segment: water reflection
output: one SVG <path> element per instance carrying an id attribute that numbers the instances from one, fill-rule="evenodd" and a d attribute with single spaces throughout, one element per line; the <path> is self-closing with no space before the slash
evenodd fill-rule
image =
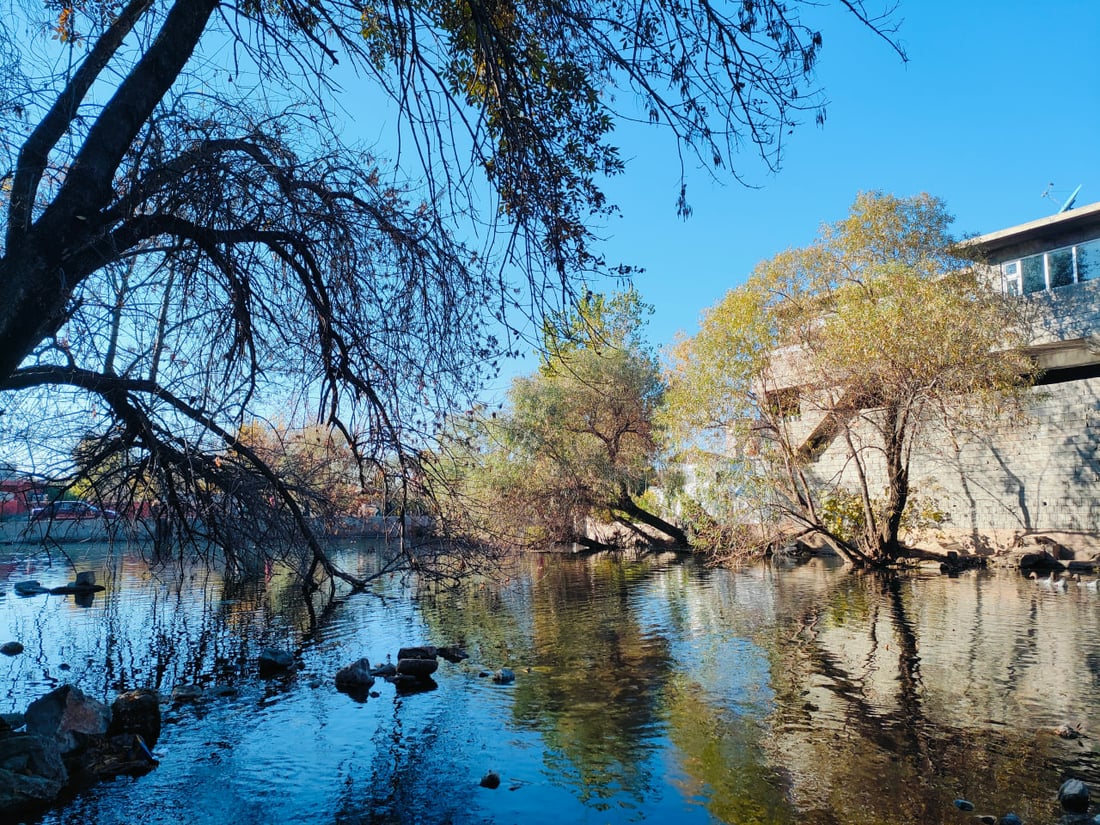
<path id="1" fill-rule="evenodd" d="M 379 581 L 371 592 L 310 603 L 287 571 L 266 567 L 249 580 L 226 579 L 205 565 L 149 560 L 120 548 L 83 546 L 72 560 L 77 569 L 94 569 L 108 589 L 83 608 L 68 596 L 14 597 L 11 583 L 33 577 L 49 587 L 72 578 L 70 563 L 9 548 L 0 560 L 2 632 L 27 646 L 25 654 L 0 661 L 0 712 L 17 710 L 64 681 L 106 700 L 130 687 L 153 687 L 166 696 L 180 683 L 208 688 L 198 703 L 167 706 L 159 769 L 138 780 L 103 784 L 41 819 L 46 823 L 257 823 L 318 820 L 339 823 L 637 821 L 803 823 L 941 822 L 955 817 L 950 800 L 966 796 L 995 816 L 1013 809 L 1030 823 L 1057 822 L 1056 788 L 1065 775 L 1100 784 L 1100 763 L 1094 738 L 1064 740 L 1049 732 L 1060 723 L 1088 725 L 1100 697 L 1100 641 L 1094 632 L 1100 594 L 1076 586 L 1060 592 L 1006 573 L 897 578 L 851 575 L 823 561 L 788 569 L 712 570 L 675 557 L 524 558 L 497 580 L 474 581 L 461 591 L 434 591 L 395 577 Z M 417 642 L 463 646 L 471 660 L 439 666 L 437 691 L 404 696 L 380 682 L 373 697 L 358 701 L 336 691 L 331 678 L 338 668 L 365 655 L 376 663 Z M 260 680 L 255 658 L 264 645 L 293 649 L 305 667 L 289 679 Z M 366 571 L 376 562 L 369 548 L 351 545 L 333 549 Z M 504 666 L 516 670 L 515 684 L 499 686 L 481 674 Z M 480 788 L 477 781 L 491 768 L 504 778 L 498 790 Z"/>

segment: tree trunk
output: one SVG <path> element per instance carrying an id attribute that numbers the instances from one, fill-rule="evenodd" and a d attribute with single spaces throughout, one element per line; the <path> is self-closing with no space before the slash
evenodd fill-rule
<path id="1" fill-rule="evenodd" d="M 688 547 L 688 539 L 683 530 L 638 506 L 629 495 L 624 492 L 616 508 L 633 519 L 659 532 L 667 537 L 678 546 Z"/>

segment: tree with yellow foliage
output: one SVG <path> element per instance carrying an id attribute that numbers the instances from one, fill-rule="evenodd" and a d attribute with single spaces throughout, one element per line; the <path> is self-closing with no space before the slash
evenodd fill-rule
<path id="1" fill-rule="evenodd" d="M 753 540 L 763 543 L 794 535 L 817 535 L 854 565 L 887 565 L 915 552 L 900 540 L 906 526 L 917 518 L 909 462 L 936 424 L 938 432 L 995 421 L 995 405 L 1026 385 L 1034 367 L 1023 351 L 1026 331 L 1019 303 L 1008 300 L 977 266 L 956 256 L 945 203 L 929 195 L 901 198 L 877 192 L 860 194 L 844 220 L 825 226 L 812 246 L 786 251 L 758 265 L 749 279 L 704 315 L 698 335 L 679 342 L 672 354 L 668 396 L 672 417 L 684 437 L 697 440 L 728 459 L 734 473 L 729 483 L 742 498 L 741 519 L 754 522 Z M 843 472 L 824 479 L 815 472 L 815 461 L 827 450 L 841 450 L 847 460 Z"/>

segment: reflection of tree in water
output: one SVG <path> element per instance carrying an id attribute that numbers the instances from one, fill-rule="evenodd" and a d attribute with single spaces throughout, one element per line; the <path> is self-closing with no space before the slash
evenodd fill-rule
<path id="1" fill-rule="evenodd" d="M 580 790 L 582 801 L 607 800 L 623 792 L 642 801 L 652 786 L 654 731 L 661 723 L 661 703 L 671 672 L 668 641 L 641 628 L 631 597 L 640 580 L 655 569 L 645 562 L 625 563 L 603 557 L 588 564 L 547 563 L 532 592 L 533 645 L 537 671 L 532 677 L 517 680 L 513 713 L 519 724 L 540 730 L 547 744 L 547 767 L 554 775 L 565 774 L 565 783 Z"/>
<path id="2" fill-rule="evenodd" d="M 399 700 L 394 703 L 392 717 L 379 725 L 366 752 L 371 755 L 368 763 L 342 765 L 341 775 L 345 777 L 345 786 L 333 818 L 335 825 L 404 825 L 408 823 L 448 823 L 467 820 L 476 803 L 470 795 L 472 783 L 469 773 L 456 764 L 452 736 L 454 717 L 462 709 L 445 705 L 426 718 L 419 716 L 414 708 Z"/>
<path id="3" fill-rule="evenodd" d="M 773 761 L 791 769 L 794 800 L 809 822 L 936 822 L 948 816 L 953 798 L 968 796 L 999 814 L 1013 809 L 1028 819 L 1028 801 L 1049 797 L 1059 778 L 1042 777 L 1043 757 L 1033 729 L 1023 730 L 968 717 L 965 705 L 928 712 L 928 691 L 922 671 L 922 657 L 941 654 L 945 645 L 968 645 L 971 661 L 982 658 L 981 633 L 949 639 L 920 639 L 916 615 L 928 607 L 915 605 L 903 578 L 888 576 L 843 577 L 824 600 L 805 600 L 800 593 L 792 603 L 781 606 L 788 621 L 778 623 L 771 647 L 777 702 L 774 721 Z M 989 690 L 985 685 L 970 685 L 968 689 Z M 974 621 L 981 621 L 979 602 Z"/>
<path id="4" fill-rule="evenodd" d="M 102 699 L 139 686 L 167 693 L 179 683 L 234 685 L 253 676 L 255 659 L 263 645 L 285 645 L 308 619 L 300 587 L 290 587 L 293 577 L 275 567 L 254 577 L 227 578 L 203 560 L 149 564 L 138 547 L 80 546 L 74 569 L 94 571 L 107 589 L 98 595 L 90 608 L 77 607 L 72 597 L 44 596 L 20 602 L 12 617 L 31 654 L 13 663 L 20 671 L 19 687 L 8 693 L 13 709 L 20 709 L 55 683 L 69 682 Z M 42 577 L 49 583 L 53 572 Z"/>
<path id="5" fill-rule="evenodd" d="M 708 700 L 698 687 L 684 679 L 676 679 L 667 694 L 669 737 L 678 749 L 680 765 L 685 774 L 681 789 L 684 797 L 703 800 L 706 808 L 717 821 L 731 823 L 774 823 L 801 822 L 784 795 L 785 777 L 769 765 L 761 745 L 762 729 L 756 719 L 721 707 Z M 728 665 L 736 668 L 736 661 Z"/>

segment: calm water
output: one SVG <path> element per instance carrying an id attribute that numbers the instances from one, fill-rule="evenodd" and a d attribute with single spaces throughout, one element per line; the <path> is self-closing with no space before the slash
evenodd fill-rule
<path id="1" fill-rule="evenodd" d="M 799 567 L 714 570 L 670 556 L 638 559 L 531 557 L 498 582 L 475 583 L 460 593 L 421 592 L 393 578 L 312 618 L 287 577 L 272 570 L 261 583 L 236 585 L 201 567 L 153 566 L 116 548 L 80 547 L 77 569 L 93 568 L 109 588 L 85 608 L 64 596 L 17 597 L 10 583 L 32 577 L 52 587 L 73 577 L 59 555 L 17 559 L 25 549 L 0 548 L 0 636 L 26 644 L 24 655 L 0 658 L 0 712 L 15 711 L 54 686 L 68 682 L 105 701 L 130 686 L 156 687 L 166 697 L 177 683 L 233 686 L 239 693 L 171 708 L 157 752 L 162 764 L 148 776 L 102 784 L 35 822 L 122 825 L 168 823 L 545 823 L 926 823 L 971 821 L 951 805 L 958 796 L 974 800 L 980 813 L 1017 812 L 1028 824 L 1057 822 L 1056 790 L 1063 777 L 1077 776 L 1100 790 L 1099 730 L 1090 730 L 1100 704 L 1100 593 L 1073 584 L 1063 593 L 1005 572 L 892 580 L 854 575 L 820 559 Z M 460 666 L 441 661 L 435 690 L 403 697 L 379 680 L 376 696 L 360 703 L 334 689 L 333 672 L 363 655 L 382 663 L 403 644 L 463 644 L 472 657 Z M 305 666 L 293 679 L 261 680 L 254 675 L 254 656 L 267 644 L 294 648 Z M 517 672 L 515 684 L 498 686 L 478 673 L 506 665 Z M 1086 738 L 1065 741 L 1048 730 L 1063 723 L 1081 724 Z M 371 554 L 349 544 L 342 552 L 368 570 Z M 502 776 L 499 790 L 478 787 L 488 769 Z"/>

